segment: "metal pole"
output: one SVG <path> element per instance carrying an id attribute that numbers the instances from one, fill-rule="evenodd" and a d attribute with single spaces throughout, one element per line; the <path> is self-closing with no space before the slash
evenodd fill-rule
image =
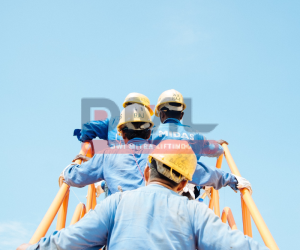
<path id="1" fill-rule="evenodd" d="M 243 196 L 243 200 L 245 201 L 246 206 L 247 206 L 252 217 L 263 240 L 267 247 L 271 250 L 279 250 L 279 249 L 274 239 L 267 226 L 262 217 L 251 196 L 249 192 L 246 188 L 240 190 Z M 231 155 L 227 145 L 223 142 L 222 147 L 224 148 L 226 160 L 232 173 L 238 176 L 241 176 L 239 171 Z"/>
<path id="2" fill-rule="evenodd" d="M 30 240 L 30 244 L 34 244 L 38 242 L 41 238 L 45 236 L 58 211 L 65 197 L 65 196 L 69 190 L 69 186 L 65 183 L 64 182 L 60 188 L 60 189 L 49 208 L 45 215 L 34 234 Z"/>
<path id="3" fill-rule="evenodd" d="M 229 207 L 225 207 L 223 210 L 221 219 L 223 223 L 226 223 L 228 219 L 228 223 L 231 229 L 233 230 L 237 230 L 237 227 L 232 213 L 230 208 Z"/>
<path id="4" fill-rule="evenodd" d="M 79 221 L 81 217 L 81 215 L 84 209 L 85 209 L 85 205 L 83 203 L 79 203 L 76 208 L 71 221 L 70 225 L 72 225 Z"/>
<path id="5" fill-rule="evenodd" d="M 68 191 L 58 212 L 57 222 L 56 229 L 58 231 L 62 229 L 63 228 L 65 228 L 67 213 L 68 208 L 69 196 L 70 191 Z"/>

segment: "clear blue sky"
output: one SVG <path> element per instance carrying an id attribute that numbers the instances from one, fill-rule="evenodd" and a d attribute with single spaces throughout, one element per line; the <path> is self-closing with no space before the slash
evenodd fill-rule
<path id="1" fill-rule="evenodd" d="M 253 197 L 280 249 L 296 249 L 298 245 L 300 216 L 300 203 L 298 197 L 299 161 L 299 113 L 300 5 L 299 1 L 234 1 L 230 0 L 214 1 L 194 0 L 136 1 L 73 1 L 2 1 L 0 5 L 0 32 L 1 140 L 1 163 L 0 186 L 1 198 L 0 221 L 0 250 L 14 249 L 17 245 L 30 239 L 58 190 L 57 180 L 60 173 L 79 151 L 80 145 L 72 135 L 73 129 L 80 127 L 81 112 L 81 97 L 104 97 L 113 99 L 120 107 L 126 95 L 131 92 L 144 93 L 155 104 L 161 92 L 173 88 L 193 100 L 193 123 L 218 123 L 217 129 L 205 135 L 211 139 L 225 139 L 230 143 L 229 147 L 242 175 L 251 181 L 253 188 Z M 221 208 L 227 206 L 231 207 L 238 226 L 242 230 L 239 194 L 235 194 L 229 187 L 220 190 Z M 69 222 L 78 201 L 72 191 L 70 198 Z M 72 189 L 81 201 L 85 201 L 86 188 L 80 189 Z M 262 242 L 258 231 L 253 223 L 254 238 Z M 204 162 L 213 166 L 216 161 L 202 158 Z M 224 171 L 230 171 L 224 162 Z"/>

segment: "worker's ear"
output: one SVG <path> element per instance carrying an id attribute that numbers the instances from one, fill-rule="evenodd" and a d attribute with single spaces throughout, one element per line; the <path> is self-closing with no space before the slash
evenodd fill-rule
<path id="1" fill-rule="evenodd" d="M 166 119 L 166 113 L 162 111 L 159 112 L 160 116 L 160 121 L 163 123 Z"/>
<path id="2" fill-rule="evenodd" d="M 148 140 L 150 138 L 151 134 L 151 130 L 148 131 L 149 134 L 147 138 Z"/>
<path id="3" fill-rule="evenodd" d="M 185 180 L 181 182 L 177 187 L 176 192 L 178 192 L 182 191 L 185 186 L 187 185 L 188 181 L 189 180 Z"/>
<path id="4" fill-rule="evenodd" d="M 184 112 L 182 112 L 180 116 L 180 119 L 178 120 L 182 120 L 183 116 L 184 116 Z"/>
<path id="5" fill-rule="evenodd" d="M 120 132 L 123 139 L 124 140 L 126 140 L 127 139 L 125 134 L 122 129 Z"/>
<path id="6" fill-rule="evenodd" d="M 149 182 L 150 178 L 150 171 L 151 171 L 147 163 L 145 170 L 144 169 L 144 173 L 145 183 L 146 181 L 145 185 L 147 186 Z"/>

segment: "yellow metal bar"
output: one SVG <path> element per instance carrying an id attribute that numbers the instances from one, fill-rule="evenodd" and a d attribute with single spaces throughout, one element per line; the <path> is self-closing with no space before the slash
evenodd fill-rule
<path id="1" fill-rule="evenodd" d="M 88 186 L 87 203 L 87 207 L 86 205 L 87 213 L 90 209 L 94 209 L 97 203 L 96 198 L 96 193 L 95 195 L 96 189 L 95 191 L 95 186 L 96 185 L 92 184 Z M 89 157 L 93 157 L 94 155 L 94 151 L 93 144 L 87 144 L 87 142 L 84 146 L 86 151 L 86 156 Z"/>
<path id="2" fill-rule="evenodd" d="M 216 168 L 221 169 L 221 167 L 223 159 L 223 154 L 221 154 L 217 159 Z"/>
<path id="3" fill-rule="evenodd" d="M 243 196 L 243 200 L 245 201 L 246 206 L 247 206 L 252 217 L 263 240 L 267 247 L 271 250 L 279 250 L 279 249 L 274 239 L 267 226 L 262 217 L 251 196 L 249 192 L 246 188 L 240 190 Z M 223 142 L 222 147 L 224 148 L 225 156 L 227 162 L 232 173 L 238 176 L 241 176 L 239 171 L 231 155 L 227 145 Z"/>
<path id="4" fill-rule="evenodd" d="M 76 208 L 71 221 L 70 225 L 72 225 L 79 221 L 80 220 L 83 209 L 85 209 L 85 205 L 83 203 L 79 203 Z"/>
<path id="5" fill-rule="evenodd" d="M 219 192 L 218 190 L 212 189 L 213 197 L 212 196 L 213 201 L 214 211 L 217 216 L 220 217 L 220 213 L 219 196 Z M 216 168 L 220 169 L 222 164 L 223 156 L 223 154 L 219 156 L 216 163 Z"/>
<path id="6" fill-rule="evenodd" d="M 237 227 L 233 216 L 230 208 L 229 207 L 225 207 L 223 210 L 221 219 L 223 223 L 226 223 L 228 220 L 228 223 L 231 229 L 233 230 L 237 230 Z"/>
<path id="7" fill-rule="evenodd" d="M 97 204 L 96 195 L 96 188 L 93 193 L 92 202 L 92 209 L 94 210 Z M 94 187 L 95 189 L 95 186 Z"/>
<path id="8" fill-rule="evenodd" d="M 213 189 L 212 187 L 210 195 L 211 197 L 209 204 L 209 208 L 213 210 L 214 206 L 214 194 Z"/>
<path id="9" fill-rule="evenodd" d="M 68 191 L 62 203 L 58 212 L 57 222 L 56 229 L 58 231 L 65 227 L 66 220 L 68 207 L 69 197 L 69 195 L 70 191 Z"/>
<path id="10" fill-rule="evenodd" d="M 69 190 L 69 186 L 67 184 L 63 183 L 60 188 L 60 189 L 49 208 L 45 215 L 34 234 L 30 240 L 30 244 L 34 244 L 38 242 L 41 238 L 45 236 L 47 232 L 59 209 L 63 201 L 65 196 Z"/>
<path id="11" fill-rule="evenodd" d="M 83 203 L 83 208 L 80 215 L 80 219 L 83 218 L 86 213 L 86 208 L 84 204 Z"/>
<path id="12" fill-rule="evenodd" d="M 93 204 L 93 195 L 95 195 L 95 188 L 94 184 L 92 184 L 88 186 L 87 202 L 86 205 L 87 203 L 86 209 L 87 207 L 87 213 L 91 208 L 92 210 Z"/>
<path id="13" fill-rule="evenodd" d="M 252 237 L 252 231 L 251 220 L 250 213 L 241 195 L 242 216 L 243 218 L 243 226 L 244 234 L 250 237 Z"/>
<path id="14" fill-rule="evenodd" d="M 214 211 L 217 216 L 220 217 L 220 213 L 219 198 L 219 194 L 218 190 L 213 189 L 213 194 L 214 192 L 213 196 L 214 204 Z"/>

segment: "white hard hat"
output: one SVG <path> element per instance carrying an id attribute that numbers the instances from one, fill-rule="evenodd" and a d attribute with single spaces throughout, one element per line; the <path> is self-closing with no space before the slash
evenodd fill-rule
<path id="1" fill-rule="evenodd" d="M 170 90 L 165 91 L 159 96 L 157 104 L 155 108 L 155 115 L 159 117 L 159 112 L 162 107 L 166 107 L 170 110 L 179 111 L 183 111 L 186 107 L 186 103 L 185 105 L 184 100 L 182 94 L 176 90 L 172 89 Z M 178 107 L 172 106 L 168 104 L 171 103 L 178 103 L 182 105 L 183 106 Z"/>
<path id="2" fill-rule="evenodd" d="M 153 123 L 151 119 L 151 116 L 147 108 L 139 104 L 133 104 L 124 108 L 121 113 L 119 122 L 117 126 L 118 134 L 125 125 L 130 129 L 138 130 L 149 129 L 153 127 Z M 135 122 L 143 122 L 146 124 L 141 125 L 141 127 L 137 129 L 131 124 Z"/>

